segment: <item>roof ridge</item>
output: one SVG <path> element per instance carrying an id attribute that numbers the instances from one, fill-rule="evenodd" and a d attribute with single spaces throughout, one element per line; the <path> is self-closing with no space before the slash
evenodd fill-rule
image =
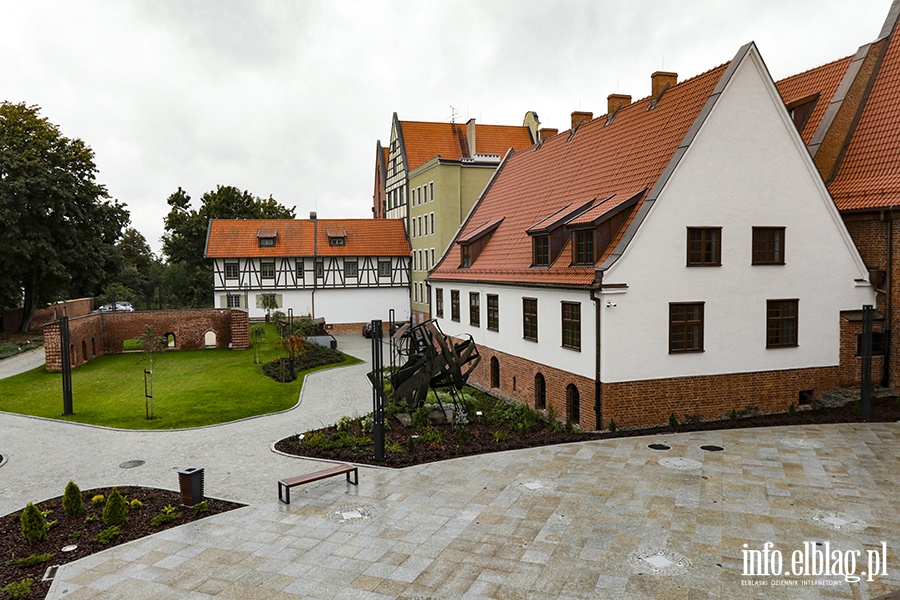
<path id="1" fill-rule="evenodd" d="M 784 82 L 787 82 L 799 77 L 807 75 L 815 71 L 835 66 L 838 63 L 853 58 L 855 54 L 851 54 L 828 62 L 785 77 L 776 81 L 776 86 Z"/>

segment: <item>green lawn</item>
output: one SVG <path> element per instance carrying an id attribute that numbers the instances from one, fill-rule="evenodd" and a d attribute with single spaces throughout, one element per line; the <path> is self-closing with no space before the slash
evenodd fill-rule
<path id="1" fill-rule="evenodd" d="M 150 366 L 144 353 L 132 353 L 103 356 L 72 370 L 74 415 L 62 417 L 63 408 L 61 374 L 47 374 L 43 367 L 0 381 L 0 410 L 10 412 L 112 427 L 135 429 L 172 429 L 209 425 L 287 409 L 295 404 L 299 396 L 304 373 L 293 383 L 278 383 L 262 374 L 262 365 L 253 364 L 253 349 L 245 351 L 211 350 L 164 352 L 154 354 L 153 383 L 154 420 L 145 419 L 144 370 Z M 260 362 L 282 355 L 276 346 L 274 328 L 270 328 L 268 338 L 260 344 Z M 342 365 L 355 364 L 362 361 L 349 356 Z"/>

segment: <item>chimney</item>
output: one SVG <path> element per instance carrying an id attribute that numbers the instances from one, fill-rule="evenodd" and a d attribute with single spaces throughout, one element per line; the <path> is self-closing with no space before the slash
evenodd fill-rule
<path id="1" fill-rule="evenodd" d="M 309 216 L 309 220 L 312 221 L 316 221 L 317 219 L 317 213 L 314 211 L 310 211 Z"/>
<path id="2" fill-rule="evenodd" d="M 558 129 L 554 128 L 541 128 L 538 133 L 539 133 L 539 137 L 540 141 L 556 136 L 558 133 Z"/>
<path id="3" fill-rule="evenodd" d="M 677 73 L 658 71 L 651 75 L 652 86 L 651 97 L 655 99 L 659 97 L 667 85 L 671 88 L 677 84 Z"/>
<path id="4" fill-rule="evenodd" d="M 608 96 L 608 114 L 613 114 L 621 107 L 629 105 L 632 99 L 631 95 L 619 94 L 612 94 Z"/>
<path id="5" fill-rule="evenodd" d="M 470 118 L 466 124 L 466 134 L 469 153 L 469 158 L 474 158 L 476 154 L 476 131 L 475 118 Z"/>
<path id="6" fill-rule="evenodd" d="M 593 117 L 592 112 L 575 111 L 571 113 L 571 129 L 574 130 L 582 124 L 582 123 L 590 121 Z"/>

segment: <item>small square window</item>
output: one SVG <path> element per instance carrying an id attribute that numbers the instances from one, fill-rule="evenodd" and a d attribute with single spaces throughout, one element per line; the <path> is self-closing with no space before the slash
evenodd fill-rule
<path id="1" fill-rule="evenodd" d="M 358 264 L 357 260 L 351 259 L 344 259 L 344 273 L 345 277 L 357 278 L 358 274 Z"/>
<path id="2" fill-rule="evenodd" d="M 379 277 L 391 277 L 391 260 L 379 260 L 378 265 L 378 273 Z"/>
<path id="3" fill-rule="evenodd" d="M 721 266 L 721 227 L 688 227 L 687 232 L 687 266 Z"/>
<path id="4" fill-rule="evenodd" d="M 752 265 L 784 265 L 785 228 L 781 227 L 753 227 L 752 232 Z"/>
<path id="5" fill-rule="evenodd" d="M 239 267 L 238 263 L 225 263 L 225 279 L 237 279 L 239 275 Z"/>
<path id="6" fill-rule="evenodd" d="M 275 247 L 275 237 L 259 237 L 259 247 Z"/>
<path id="7" fill-rule="evenodd" d="M 882 332 L 872 332 L 872 356 L 884 356 L 885 352 L 885 334 Z M 857 358 L 862 356 L 862 334 L 857 334 L 856 354 Z"/>
<path id="8" fill-rule="evenodd" d="M 228 294 L 226 297 L 226 304 L 228 308 L 241 308 L 241 296 L 236 294 Z"/>
<path id="9" fill-rule="evenodd" d="M 262 262 L 260 268 L 260 274 L 263 279 L 275 279 L 275 262 Z"/>

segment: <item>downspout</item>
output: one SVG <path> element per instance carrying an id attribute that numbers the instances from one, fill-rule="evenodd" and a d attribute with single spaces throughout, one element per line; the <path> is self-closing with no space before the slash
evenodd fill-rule
<path id="1" fill-rule="evenodd" d="M 600 376 L 601 358 L 601 309 L 600 298 L 595 295 L 597 291 L 601 288 L 603 271 L 597 270 L 595 273 L 595 280 L 590 289 L 590 298 L 594 302 L 595 310 L 595 343 L 594 347 L 595 355 L 594 400 L 595 398 L 594 409 L 596 420 L 595 428 L 599 430 L 603 428 L 602 415 L 602 392 Z"/>
<path id="2" fill-rule="evenodd" d="M 887 239 L 886 256 L 885 283 L 885 308 L 886 330 L 883 335 L 886 337 L 884 347 L 883 364 L 882 387 L 890 387 L 890 378 L 891 350 L 893 346 L 892 335 L 892 267 L 893 225 L 893 206 L 888 207 L 888 214 L 886 235 Z"/>
<path id="3" fill-rule="evenodd" d="M 317 233 L 317 212 L 310 212 L 310 219 L 314 225 L 314 247 L 313 260 L 314 258 L 313 267 L 313 289 L 311 295 L 311 315 L 312 319 L 316 319 L 315 308 L 315 295 L 317 287 L 318 272 L 317 249 L 317 242 L 318 238 Z"/>

